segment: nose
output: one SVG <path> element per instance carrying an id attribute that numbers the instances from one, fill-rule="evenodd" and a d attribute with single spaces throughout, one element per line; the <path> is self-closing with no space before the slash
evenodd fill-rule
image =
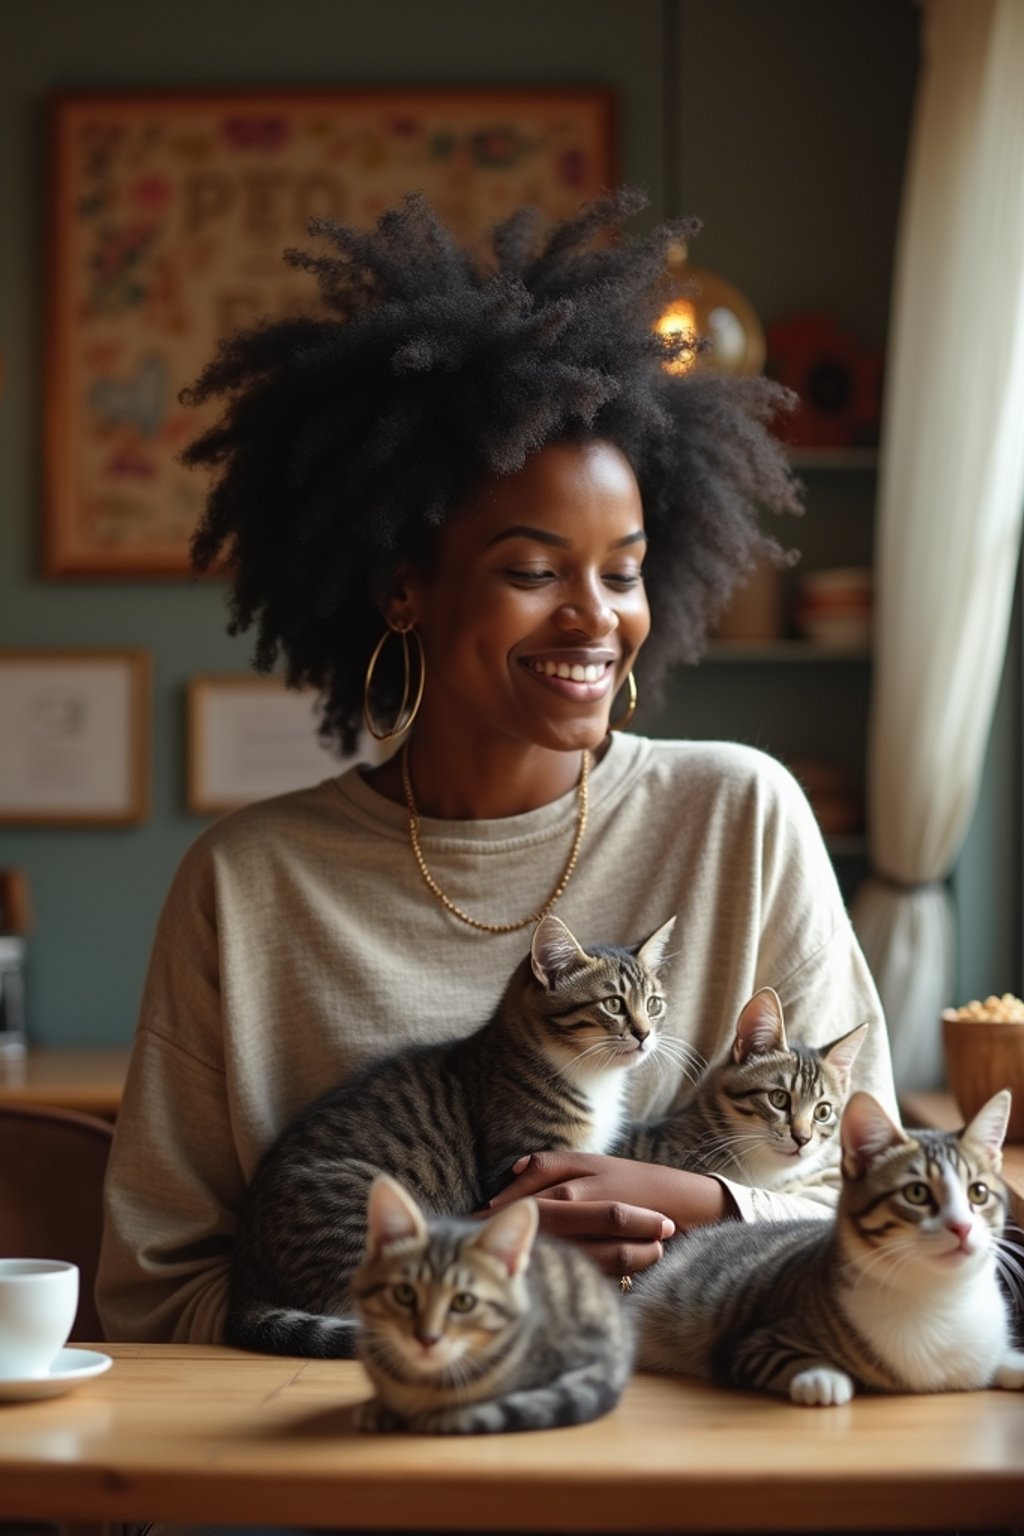
<path id="1" fill-rule="evenodd" d="M 415 1331 L 415 1338 L 426 1349 L 428 1349 L 439 1341 L 440 1334 L 425 1328 L 417 1328 Z"/>
<path id="2" fill-rule="evenodd" d="M 638 1045 L 638 1049 L 642 1050 L 649 1039 L 650 1035 L 650 1030 L 636 1023 L 632 1023 L 630 1028 L 630 1032 L 637 1041 Z"/>
<path id="3" fill-rule="evenodd" d="M 791 1136 L 796 1145 L 801 1148 L 809 1142 L 811 1138 L 809 1134 L 793 1126 L 791 1129 Z"/>
<path id="4" fill-rule="evenodd" d="M 950 1218 L 944 1223 L 948 1229 L 956 1235 L 961 1247 L 966 1246 L 966 1240 L 972 1229 L 972 1222 L 960 1220 Z"/>
<path id="5" fill-rule="evenodd" d="M 581 634 L 591 638 L 602 637 L 618 627 L 619 621 L 616 611 L 610 604 L 604 591 L 598 584 L 587 582 L 582 584 L 559 609 L 556 618 L 558 624 L 565 632 Z"/>

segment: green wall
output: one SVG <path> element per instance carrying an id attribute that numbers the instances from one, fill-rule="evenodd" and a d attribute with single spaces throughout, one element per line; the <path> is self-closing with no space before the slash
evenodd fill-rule
<path id="1" fill-rule="evenodd" d="M 40 403 L 47 385 L 40 353 L 45 180 L 42 113 L 46 94 L 57 89 L 260 85 L 581 83 L 611 85 L 619 94 L 621 177 L 650 190 L 653 215 L 696 211 L 707 223 L 694 259 L 729 272 L 768 320 L 792 307 L 821 303 L 871 340 L 883 341 L 894 228 L 917 61 L 918 10 L 905 0 L 513 0 L 179 0 L 172 7 L 116 0 L 0 0 L 0 169 L 6 235 L 0 248 L 0 327 L 7 384 L 0 406 L 0 646 L 145 646 L 154 659 L 154 758 L 152 819 L 137 830 L 0 830 L 0 862 L 27 868 L 37 914 L 29 977 L 31 1034 L 37 1043 L 119 1043 L 130 1038 L 152 930 L 164 891 L 182 852 L 204 823 L 183 810 L 184 682 L 196 672 L 245 670 L 250 646 L 225 636 L 221 590 L 179 582 L 50 582 L 38 575 L 37 533 L 40 499 Z"/>

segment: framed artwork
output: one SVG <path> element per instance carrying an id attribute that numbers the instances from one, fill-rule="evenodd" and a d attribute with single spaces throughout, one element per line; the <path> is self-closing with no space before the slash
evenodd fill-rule
<path id="1" fill-rule="evenodd" d="M 558 219 L 613 182 L 611 92 L 569 88 L 207 92 L 60 95 L 50 105 L 50 244 L 52 253 L 47 306 L 44 570 L 48 576 L 185 576 L 188 540 L 202 508 L 203 477 L 177 463 L 180 448 L 209 424 L 217 410 L 180 407 L 178 392 L 193 381 L 225 335 L 262 317 L 316 306 L 315 280 L 284 266 L 283 249 L 308 244 L 309 218 L 326 214 L 365 227 L 409 191 L 423 190 L 457 233 L 471 242 L 525 201 Z"/>
<path id="2" fill-rule="evenodd" d="M 145 821 L 149 807 L 150 710 L 150 659 L 142 650 L 0 650 L 0 824 L 41 825 L 128 825 Z"/>
<path id="3" fill-rule="evenodd" d="M 257 800 L 311 785 L 338 774 L 356 762 L 379 762 L 375 741 L 368 740 L 367 750 L 345 759 L 324 745 L 318 737 L 317 694 L 288 688 L 279 678 L 240 675 L 194 677 L 187 687 L 187 809 L 198 814 L 217 814 Z"/>

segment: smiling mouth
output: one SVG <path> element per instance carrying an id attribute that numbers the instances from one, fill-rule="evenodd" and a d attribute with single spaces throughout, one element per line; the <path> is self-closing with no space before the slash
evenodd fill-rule
<path id="1" fill-rule="evenodd" d="M 525 659 L 521 664 L 530 676 L 542 685 L 563 696 L 579 701 L 591 701 L 603 698 L 609 691 L 614 681 L 614 662 L 609 659 L 584 662 L 580 660 L 556 660 L 549 658 Z"/>

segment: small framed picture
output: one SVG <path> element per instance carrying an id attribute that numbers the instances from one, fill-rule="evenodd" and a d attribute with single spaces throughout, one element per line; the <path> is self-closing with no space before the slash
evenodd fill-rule
<path id="1" fill-rule="evenodd" d="M 144 650 L 75 650 L 0 650 L 0 824 L 45 825 L 130 825 L 145 821 L 149 810 L 150 736 L 150 657 Z"/>
<path id="2" fill-rule="evenodd" d="M 189 680 L 187 695 L 187 806 L 196 814 L 218 814 L 274 795 L 309 786 L 336 775 L 358 761 L 377 761 L 376 743 L 369 740 L 367 750 L 347 759 L 323 744 L 318 735 L 317 695 L 313 691 L 289 689 L 281 679 L 244 676 L 201 676 Z"/>

